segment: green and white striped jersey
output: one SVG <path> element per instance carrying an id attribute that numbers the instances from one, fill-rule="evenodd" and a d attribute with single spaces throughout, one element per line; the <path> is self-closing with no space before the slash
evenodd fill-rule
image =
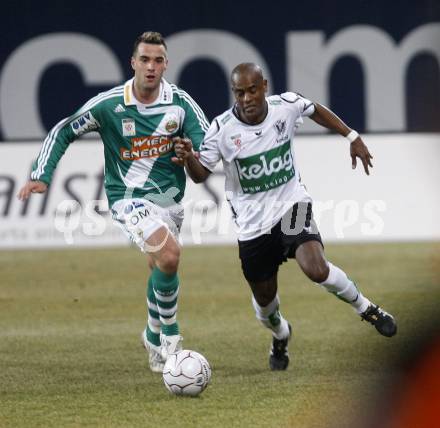
<path id="1" fill-rule="evenodd" d="M 209 124 L 202 110 L 186 92 L 162 78 L 159 97 L 155 103 L 146 105 L 137 101 L 132 90 L 133 78 L 124 84 L 99 94 L 87 102 L 73 115 L 62 120 L 52 128 L 45 140 L 38 157 L 32 166 L 31 179 L 40 181 L 50 184 L 54 170 L 69 144 L 84 134 L 94 131 L 99 133 L 104 145 L 105 169 L 105 189 L 110 208 L 117 200 L 128 198 L 145 197 L 160 205 L 168 205 L 183 199 L 186 181 L 184 169 L 171 161 L 171 157 L 175 156 L 172 138 L 176 136 L 184 136 L 190 138 L 195 149 L 198 150 Z"/>

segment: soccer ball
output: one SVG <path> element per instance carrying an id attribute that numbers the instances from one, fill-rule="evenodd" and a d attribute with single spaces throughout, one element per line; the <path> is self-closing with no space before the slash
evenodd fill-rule
<path id="1" fill-rule="evenodd" d="M 169 355 L 163 370 L 163 378 L 166 388 L 173 394 L 179 395 L 198 396 L 207 386 L 211 377 L 211 368 L 206 358 L 199 353 L 191 350 L 182 350 L 174 354 Z"/>

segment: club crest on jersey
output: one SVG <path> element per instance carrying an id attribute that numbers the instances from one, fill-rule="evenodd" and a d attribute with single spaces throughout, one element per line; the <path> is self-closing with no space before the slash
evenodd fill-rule
<path id="1" fill-rule="evenodd" d="M 286 125 L 286 121 L 280 119 L 275 122 L 274 126 L 278 134 L 278 138 L 276 140 L 277 143 L 281 143 L 286 141 L 289 138 L 287 134 L 286 133 L 287 126 Z"/>
<path id="2" fill-rule="evenodd" d="M 134 136 L 136 135 L 135 124 L 135 120 L 133 119 L 122 119 L 122 126 L 123 136 L 127 137 L 130 136 Z"/>
<path id="3" fill-rule="evenodd" d="M 241 144 L 242 142 L 241 138 L 241 134 L 237 134 L 230 137 L 230 138 L 233 142 L 237 149 L 241 148 Z"/>
<path id="4" fill-rule="evenodd" d="M 165 125 L 165 128 L 167 132 L 172 133 L 176 131 L 178 127 L 178 125 L 177 121 L 173 118 L 173 119 L 168 120 Z"/>
<path id="5" fill-rule="evenodd" d="M 279 135 L 281 135 L 285 132 L 286 128 L 286 121 L 282 120 L 277 120 L 274 125 Z"/>

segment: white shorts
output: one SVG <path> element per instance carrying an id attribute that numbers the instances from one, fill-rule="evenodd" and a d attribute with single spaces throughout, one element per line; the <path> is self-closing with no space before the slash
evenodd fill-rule
<path id="1" fill-rule="evenodd" d="M 151 235 L 161 227 L 165 227 L 174 237 L 178 241 L 179 234 L 184 216 L 184 207 L 180 204 L 176 204 L 163 208 L 145 199 L 139 198 L 133 199 L 123 199 L 115 202 L 111 208 L 112 217 L 116 225 L 121 228 L 126 236 L 132 241 L 137 244 L 143 252 L 153 252 L 161 248 L 161 245 L 154 247 L 150 247 L 146 242 Z"/>

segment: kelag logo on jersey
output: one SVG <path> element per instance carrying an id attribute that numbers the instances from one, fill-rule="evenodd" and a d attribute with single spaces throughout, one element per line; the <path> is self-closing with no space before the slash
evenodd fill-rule
<path id="1" fill-rule="evenodd" d="M 245 158 L 239 158 L 235 159 L 239 177 L 240 183 L 244 193 L 256 193 L 270 190 L 286 183 L 294 177 L 295 173 L 293 165 L 293 160 L 290 147 L 290 141 L 287 141 L 285 144 L 261 153 Z"/>
<path id="2" fill-rule="evenodd" d="M 145 137 L 132 138 L 131 141 L 132 146 L 130 149 L 124 148 L 120 148 L 120 155 L 121 159 L 126 160 L 138 160 L 144 158 L 155 158 L 160 156 L 169 152 L 173 149 L 173 142 L 169 138 L 162 136 L 147 136 Z"/>

